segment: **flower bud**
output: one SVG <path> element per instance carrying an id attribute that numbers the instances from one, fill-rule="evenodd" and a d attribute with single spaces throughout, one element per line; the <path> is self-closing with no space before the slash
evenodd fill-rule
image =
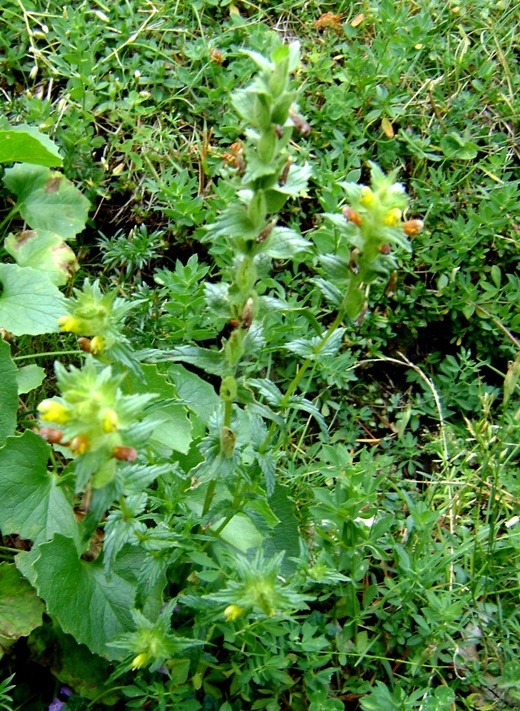
<path id="1" fill-rule="evenodd" d="M 147 662 L 148 658 L 148 653 L 141 653 L 134 658 L 132 662 L 131 667 L 132 670 L 136 670 L 140 668 Z"/>
<path id="2" fill-rule="evenodd" d="M 52 444 L 56 444 L 60 443 L 63 437 L 63 432 L 57 428 L 47 427 L 41 427 L 38 433 L 41 438 L 48 442 Z"/>
<path id="3" fill-rule="evenodd" d="M 60 331 L 63 332 L 81 333 L 83 329 L 80 320 L 75 317 L 71 315 L 66 315 L 58 318 L 58 323 L 60 327 Z"/>
<path id="4" fill-rule="evenodd" d="M 92 339 L 91 343 L 90 352 L 95 355 L 101 351 L 105 346 L 105 342 L 102 336 L 96 336 Z"/>
<path id="5" fill-rule="evenodd" d="M 402 213 L 400 209 L 396 208 L 392 208 L 386 215 L 384 219 L 384 223 L 386 226 L 395 227 L 399 226 L 401 222 Z"/>
<path id="6" fill-rule="evenodd" d="M 346 220 L 355 224 L 360 228 L 362 224 L 362 220 L 361 215 L 351 207 L 347 206 L 343 208 L 342 213 Z"/>
<path id="7" fill-rule="evenodd" d="M 231 458 L 233 455 L 235 450 L 236 442 L 236 435 L 228 426 L 223 426 L 221 430 L 221 451 L 225 458 Z"/>
<path id="8" fill-rule="evenodd" d="M 106 433 L 110 433 L 119 430 L 119 420 L 116 412 L 111 409 L 107 409 L 104 413 L 102 424 L 103 425 L 103 429 Z"/>
<path id="9" fill-rule="evenodd" d="M 250 328 L 252 324 L 254 316 L 254 301 L 250 296 L 247 300 L 240 317 L 240 324 L 241 328 L 246 330 Z"/>
<path id="10" fill-rule="evenodd" d="M 368 208 L 373 204 L 375 197 L 373 192 L 369 186 L 363 186 L 361 190 L 360 198 L 360 202 L 362 206 Z"/>
<path id="11" fill-rule="evenodd" d="M 309 135 L 311 131 L 311 127 L 309 123 L 305 119 L 305 118 L 298 113 L 292 108 L 291 108 L 289 112 L 289 116 L 292 122 L 299 133 L 305 137 Z"/>
<path id="12" fill-rule="evenodd" d="M 240 607 L 235 604 L 230 604 L 224 611 L 224 616 L 226 621 L 232 621 L 236 619 L 243 614 L 244 608 Z"/>
<path id="13" fill-rule="evenodd" d="M 46 399 L 39 404 L 37 409 L 40 413 L 40 417 L 43 421 L 52 422 L 59 424 L 66 424 L 70 419 L 71 415 L 70 411 L 67 407 L 56 401 L 51 399 Z"/>
<path id="14" fill-rule="evenodd" d="M 71 450 L 75 455 L 79 455 L 83 454 L 90 449 L 90 443 L 89 438 L 85 435 L 78 435 L 72 439 L 69 446 Z"/>
<path id="15" fill-rule="evenodd" d="M 89 338 L 83 337 L 79 337 L 77 343 L 78 341 L 78 345 L 81 350 L 87 353 L 91 353 L 91 341 Z"/>
<path id="16" fill-rule="evenodd" d="M 423 228 L 424 224 L 422 220 L 416 219 L 414 220 L 409 220 L 403 224 L 403 228 L 405 232 L 408 236 L 414 236 L 418 235 Z"/>
<path id="17" fill-rule="evenodd" d="M 264 242 L 268 238 L 271 233 L 277 222 L 277 218 L 271 220 L 257 236 L 255 241 L 259 244 Z"/>
<path id="18" fill-rule="evenodd" d="M 121 446 L 114 446 L 112 450 L 112 456 L 116 459 L 120 461 L 124 461 L 131 462 L 136 460 L 138 455 L 137 451 L 134 448 L 120 445 Z"/>

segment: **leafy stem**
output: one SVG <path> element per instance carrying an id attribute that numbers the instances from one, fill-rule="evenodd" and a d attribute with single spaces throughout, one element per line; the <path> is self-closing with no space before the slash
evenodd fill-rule
<path id="1" fill-rule="evenodd" d="M 293 394 L 310 366 L 314 362 L 314 358 L 309 357 L 304 362 L 289 385 L 280 403 L 281 410 L 287 407 Z M 343 310 L 340 310 L 334 320 L 330 325 L 322 339 L 313 349 L 313 356 L 318 355 L 334 333 L 341 323 L 343 318 Z M 276 422 L 273 421 L 271 424 L 265 439 L 260 448 L 260 453 L 265 452 L 277 426 Z"/>

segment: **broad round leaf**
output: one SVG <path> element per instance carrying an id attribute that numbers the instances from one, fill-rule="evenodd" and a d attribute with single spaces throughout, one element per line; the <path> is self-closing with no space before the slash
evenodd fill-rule
<path id="1" fill-rule="evenodd" d="M 46 230 L 57 233 L 64 239 L 72 239 L 85 228 L 90 203 L 71 182 L 66 179 L 60 172 L 52 171 L 48 168 L 24 163 L 20 163 L 6 170 L 3 181 L 6 187 L 18 197 L 17 206 L 23 219 L 34 229 Z"/>
<path id="2" fill-rule="evenodd" d="M 37 128 L 26 125 L 21 125 L 4 130 L 0 130 L 0 163 L 27 162 L 44 166 L 56 167 L 62 165 L 62 159 L 54 142 L 45 135 L 40 133 Z"/>
<path id="3" fill-rule="evenodd" d="M 13 641 L 22 636 L 28 636 L 32 630 L 42 625 L 42 617 L 44 610 L 44 604 L 38 598 L 34 589 L 25 579 L 13 564 L 2 562 L 0 566 L 0 637 L 6 638 Z"/>
<path id="4" fill-rule="evenodd" d="M 44 273 L 28 267 L 23 267 L 13 264 L 0 264 L 0 283 L 2 290 L 0 294 L 0 326 L 17 336 L 26 335 L 34 335 L 59 331 L 57 319 L 67 312 L 65 299 L 59 290 Z"/>
<path id="5" fill-rule="evenodd" d="M 16 416 L 18 405 L 18 396 L 16 375 L 17 371 L 16 367 L 10 357 L 10 345 L 6 342 L 0 339 L 0 401 L 1 405 L 0 410 L 0 446 L 4 443 L 7 436 L 13 434 L 16 426 Z"/>

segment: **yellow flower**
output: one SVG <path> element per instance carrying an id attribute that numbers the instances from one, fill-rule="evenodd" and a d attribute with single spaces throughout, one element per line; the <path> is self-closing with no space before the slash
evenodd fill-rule
<path id="1" fill-rule="evenodd" d="M 95 355 L 96 354 L 100 352 L 105 347 L 105 343 L 103 337 L 99 336 L 95 336 L 91 341 L 90 346 L 90 352 Z"/>
<path id="2" fill-rule="evenodd" d="M 227 607 L 224 611 L 224 616 L 226 621 L 232 621 L 236 619 L 243 614 L 244 608 L 239 607 L 238 605 L 232 604 Z"/>
<path id="3" fill-rule="evenodd" d="M 106 433 L 110 433 L 119 430 L 119 422 L 117 414 L 114 410 L 110 409 L 105 410 L 102 425 L 103 423 L 103 429 Z"/>
<path id="4" fill-rule="evenodd" d="M 396 208 L 392 208 L 385 216 L 384 223 L 386 226 L 395 227 L 399 226 L 401 222 L 402 213 L 400 209 Z"/>
<path id="5" fill-rule="evenodd" d="M 135 657 L 132 662 L 131 667 L 132 670 L 136 670 L 140 668 L 147 662 L 148 658 L 148 654 L 146 653 L 141 653 Z"/>
<path id="6" fill-rule="evenodd" d="M 373 204 L 375 197 L 373 192 L 370 187 L 364 185 L 361 191 L 360 198 L 360 202 L 362 206 L 368 208 Z"/>
<path id="7" fill-rule="evenodd" d="M 60 331 L 65 332 L 70 332 L 78 334 L 82 332 L 82 324 L 80 320 L 73 316 L 69 315 L 65 315 L 58 319 L 58 323 L 60 327 Z"/>
<path id="8" fill-rule="evenodd" d="M 37 409 L 40 413 L 40 416 L 43 421 L 52 422 L 58 424 L 66 424 L 70 419 L 71 415 L 70 411 L 67 407 L 56 401 L 51 399 L 46 399 L 39 404 Z"/>

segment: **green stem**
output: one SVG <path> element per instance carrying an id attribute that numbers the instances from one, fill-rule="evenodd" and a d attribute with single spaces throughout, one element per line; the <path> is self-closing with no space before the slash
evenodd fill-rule
<path id="1" fill-rule="evenodd" d="M 231 423 L 232 409 L 233 403 L 230 401 L 225 401 L 224 406 L 225 407 L 224 412 L 224 426 L 227 427 L 231 428 Z"/>
<path id="2" fill-rule="evenodd" d="M 78 349 L 74 350 L 66 350 L 50 352 L 38 353 L 29 354 L 29 355 L 16 356 L 12 358 L 13 361 L 17 361 L 29 359 L 34 358 L 41 358 L 54 356 L 71 355 L 82 355 L 85 353 L 81 350 Z"/>
<path id="3" fill-rule="evenodd" d="M 0 232 L 2 231 L 4 227 L 8 224 L 19 211 L 19 209 L 17 205 L 15 205 L 9 212 L 7 216 L 5 218 L 0 224 Z"/>
<path id="4" fill-rule="evenodd" d="M 20 552 L 20 550 L 19 549 L 13 548 L 6 546 L 0 546 L 0 551 L 3 552 L 16 554 Z"/>
<path id="5" fill-rule="evenodd" d="M 227 526 L 234 516 L 240 512 L 242 507 L 239 501 L 240 497 L 240 486 L 241 482 L 239 478 L 237 484 L 237 488 L 234 497 L 232 505 L 234 509 L 230 514 L 228 514 L 224 520 L 218 527 L 214 532 L 214 535 L 217 536 L 221 533 L 223 529 Z"/>
<path id="6" fill-rule="evenodd" d="M 284 409 L 289 403 L 291 397 L 295 391 L 309 367 L 314 362 L 314 358 L 307 358 L 304 362 L 291 382 L 285 394 L 280 403 L 280 410 Z M 320 342 L 314 347 L 313 352 L 314 356 L 320 353 L 323 348 L 341 323 L 343 316 L 343 310 L 341 309 Z M 269 430 L 264 441 L 259 449 L 260 453 L 264 453 L 278 425 L 273 421 L 270 426 Z"/>
<path id="7" fill-rule="evenodd" d="M 203 507 L 202 514 L 201 518 L 204 518 L 207 514 L 209 510 L 215 493 L 217 481 L 216 479 L 211 479 L 208 486 Z"/>

